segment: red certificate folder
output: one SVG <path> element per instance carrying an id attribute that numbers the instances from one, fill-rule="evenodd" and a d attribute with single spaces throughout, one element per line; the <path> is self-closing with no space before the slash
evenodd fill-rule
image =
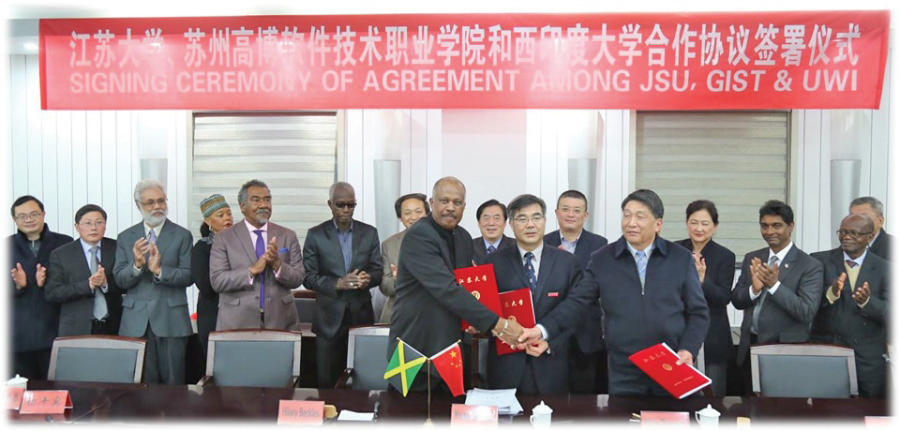
<path id="1" fill-rule="evenodd" d="M 523 328 L 530 328 L 535 326 L 536 322 L 531 291 L 528 287 L 516 290 L 499 293 L 502 311 L 502 317 L 517 321 Z M 516 350 L 511 348 L 505 343 L 499 339 L 495 338 L 497 356 L 520 352 L 524 352 L 521 350 Z"/>
<path id="2" fill-rule="evenodd" d="M 711 384 L 711 379 L 692 366 L 685 364 L 675 365 L 679 358 L 676 352 L 664 343 L 660 343 L 632 354 L 629 358 L 638 367 L 677 399 L 682 399 Z"/>
<path id="3" fill-rule="evenodd" d="M 470 267 L 466 267 L 455 270 L 454 273 L 458 283 L 489 309 L 498 315 L 501 315 L 501 309 L 496 280 L 492 263 Z M 461 326 L 463 331 L 471 325 L 463 319 Z"/>

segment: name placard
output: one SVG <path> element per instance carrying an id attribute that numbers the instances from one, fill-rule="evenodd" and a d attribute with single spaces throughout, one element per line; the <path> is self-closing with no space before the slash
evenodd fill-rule
<path id="1" fill-rule="evenodd" d="M 453 403 L 451 409 L 451 426 L 466 425 L 497 426 L 498 422 L 498 406 L 469 405 Z"/>
<path id="2" fill-rule="evenodd" d="M 37 391 L 25 391 L 22 396 L 20 411 L 21 414 L 63 414 L 65 410 L 72 408 L 72 402 L 68 390 L 39 390 Z"/>
<path id="3" fill-rule="evenodd" d="M 323 423 L 325 402 L 323 401 L 279 400 L 279 410 L 277 424 L 297 424 L 320 425 Z"/>
<path id="4" fill-rule="evenodd" d="M 25 391 L 25 388 L 19 387 L 7 387 L 7 409 L 19 410 L 22 400 L 23 395 Z"/>
<path id="5" fill-rule="evenodd" d="M 641 425 L 688 425 L 690 422 L 690 417 L 689 412 L 661 411 L 640 411 Z"/>

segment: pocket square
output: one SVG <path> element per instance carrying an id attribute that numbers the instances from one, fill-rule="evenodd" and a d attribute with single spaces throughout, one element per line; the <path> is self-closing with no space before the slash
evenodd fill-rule
<path id="1" fill-rule="evenodd" d="M 550 292 L 546 295 L 549 297 L 558 297 L 559 295 L 559 293 L 557 292 Z"/>

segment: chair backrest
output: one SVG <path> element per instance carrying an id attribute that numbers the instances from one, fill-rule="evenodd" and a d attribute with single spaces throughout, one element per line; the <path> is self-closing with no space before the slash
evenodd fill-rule
<path id="1" fill-rule="evenodd" d="M 214 377 L 215 385 L 223 386 L 283 387 L 288 385 L 294 377 L 298 377 L 300 372 L 301 334 L 297 332 L 261 329 L 210 332 L 208 346 L 206 375 Z"/>
<path id="2" fill-rule="evenodd" d="M 312 323 L 316 314 L 316 302 L 315 298 L 301 297 L 294 297 L 294 304 L 297 310 L 300 323 Z"/>
<path id="3" fill-rule="evenodd" d="M 89 335 L 83 336 L 58 337 L 53 342 L 47 380 L 117 383 L 141 383 L 146 343 L 144 339 L 106 335 Z"/>
<path id="4" fill-rule="evenodd" d="M 751 366 L 753 391 L 761 396 L 767 397 L 836 398 L 847 398 L 858 394 L 855 358 L 853 349 L 841 346 L 822 344 L 764 344 L 751 347 Z"/>
<path id="5" fill-rule="evenodd" d="M 351 389 L 366 390 L 386 390 L 389 382 L 383 378 L 388 363 L 387 356 L 389 333 L 389 324 L 356 327 L 349 329 L 347 367 L 353 369 Z"/>

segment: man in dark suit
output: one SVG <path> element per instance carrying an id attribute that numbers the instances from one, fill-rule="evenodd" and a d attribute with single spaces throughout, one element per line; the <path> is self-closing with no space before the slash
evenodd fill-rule
<path id="1" fill-rule="evenodd" d="M 892 240 L 892 236 L 882 229 L 885 221 L 883 213 L 884 207 L 881 201 L 870 196 L 856 198 L 851 202 L 849 210 L 850 214 L 863 214 L 869 217 L 874 223 L 874 230 L 873 237 L 869 243 L 869 251 L 888 261 L 891 260 L 890 253 Z"/>
<path id="2" fill-rule="evenodd" d="M 545 210 L 545 201 L 533 195 L 527 194 L 516 197 L 509 205 L 510 224 L 514 232 L 517 246 L 501 250 L 489 256 L 486 263 L 493 263 L 499 292 L 513 291 L 527 287 L 531 289 L 536 323 L 555 311 L 555 307 L 563 301 L 582 277 L 582 271 L 574 255 L 544 244 Z M 526 346 L 525 351 L 499 356 L 491 345 L 488 352 L 488 380 L 492 388 L 518 388 L 517 394 L 564 394 L 568 392 L 568 354 L 572 330 L 557 334 L 548 334 L 549 338 Z"/>
<path id="3" fill-rule="evenodd" d="M 593 254 L 581 282 L 564 302 L 545 320 L 540 322 L 552 336 L 560 329 L 575 326 L 582 317 L 578 310 L 599 298 L 604 312 L 605 339 L 609 364 L 609 394 L 614 395 L 640 395 L 669 396 L 667 392 L 629 361 L 628 356 L 642 349 L 664 342 L 679 354 L 679 362 L 693 365 L 693 360 L 705 339 L 709 322 L 708 309 L 690 251 L 658 236 L 661 229 L 664 208 L 659 196 L 651 190 L 641 189 L 631 193 L 622 201 L 622 238 Z M 520 339 L 524 344 L 543 337 L 539 328 L 528 328 Z"/>
<path id="4" fill-rule="evenodd" d="M 352 218 L 356 204 L 354 189 L 348 182 L 337 182 L 331 186 L 327 203 L 334 217 L 308 230 L 303 249 L 305 273 L 304 287 L 316 292 L 317 313 L 313 323 L 313 330 L 316 334 L 318 386 L 324 388 L 333 387 L 346 364 L 349 327 L 372 324 L 375 319 L 369 289 L 379 285 L 384 274 L 377 231 L 374 227 Z"/>
<path id="5" fill-rule="evenodd" d="M 59 336 L 89 335 L 118 335 L 122 306 L 121 291 L 116 284 L 111 272 L 115 263 L 116 241 L 105 237 L 107 214 L 100 206 L 89 204 L 80 208 L 75 215 L 75 228 L 81 238 L 51 252 L 47 283 L 44 293 L 47 300 L 60 303 Z"/>
<path id="6" fill-rule="evenodd" d="M 885 397 L 887 377 L 885 360 L 882 355 L 886 352 L 886 328 L 888 308 L 888 294 L 890 286 L 889 263 L 866 248 L 874 232 L 874 222 L 866 216 L 853 214 L 844 218 L 838 232 L 841 246 L 832 250 L 813 253 L 812 257 L 820 261 L 824 268 L 824 298 L 813 327 L 814 336 L 819 335 L 821 341 L 843 345 L 854 349 L 859 392 L 862 397 Z"/>
<path id="7" fill-rule="evenodd" d="M 16 225 L 17 231 L 7 239 L 9 246 L 9 265 L 12 283 L 9 289 L 12 299 L 10 306 L 12 314 L 11 369 L 10 376 L 17 374 L 30 379 L 41 380 L 46 379 L 53 340 L 57 336 L 59 309 L 58 305 L 47 301 L 44 296 L 43 289 L 47 279 L 47 268 L 51 251 L 73 240 L 70 236 L 52 232 L 44 221 L 45 213 L 43 203 L 33 196 L 25 195 L 16 199 L 11 206 L 11 216 Z"/>
<path id="8" fill-rule="evenodd" d="M 136 184 L 134 194 L 135 203 L 142 215 L 141 222 L 125 230 L 118 235 L 114 271 L 115 282 L 125 293 L 122 303 L 123 311 L 118 335 L 146 339 L 144 380 L 148 383 L 185 384 L 185 359 L 188 336 L 193 332 L 189 317 L 186 288 L 192 284 L 191 263 L 192 235 L 188 230 L 167 219 L 167 198 L 162 184 L 157 181 L 145 179 Z"/>
<path id="9" fill-rule="evenodd" d="M 747 253 L 744 257 L 740 276 L 732 292 L 731 301 L 735 308 L 743 311 L 740 342 L 737 353 L 737 366 L 743 366 L 744 393 L 750 393 L 749 348 L 751 344 L 764 343 L 803 343 L 810 339 L 810 326 L 818 309 L 823 291 L 823 272 L 821 263 L 795 246 L 791 239 L 794 223 L 793 211 L 786 203 L 770 199 L 759 209 L 759 223 L 762 236 L 768 247 Z"/>
<path id="10" fill-rule="evenodd" d="M 515 241 L 511 238 L 503 234 L 507 220 L 507 207 L 495 199 L 491 199 L 481 204 L 476 211 L 476 217 L 482 236 L 473 239 L 473 245 L 474 261 L 477 265 L 485 263 L 486 257 L 496 251 L 509 247 L 514 247 Z"/>
<path id="11" fill-rule="evenodd" d="M 575 342 L 570 344 L 569 363 L 569 382 L 573 393 L 607 393 L 606 374 L 606 356 L 603 342 L 602 311 L 599 302 L 593 302 L 588 306 L 579 328 L 575 332 Z M 584 225 L 589 215 L 586 196 L 577 190 L 567 190 L 559 196 L 555 212 L 560 229 L 544 236 L 544 241 L 547 245 L 567 251 L 575 255 L 581 268 L 586 268 L 592 253 L 608 244 L 607 239 L 584 229 Z"/>
<path id="12" fill-rule="evenodd" d="M 392 356 L 398 337 L 424 355 L 431 356 L 462 338 L 461 317 L 482 333 L 499 334 L 504 341 L 514 343 L 522 332 L 521 325 L 499 317 L 482 304 L 457 283 L 453 270 L 472 265 L 472 240 L 467 231 L 458 225 L 465 207 L 465 186 L 455 177 L 443 177 L 435 183 L 429 203 L 432 209 L 431 215 L 420 220 L 411 226 L 402 242 L 396 285 L 396 298 L 392 315 L 387 357 Z M 411 390 L 422 391 L 428 386 L 424 375 L 414 380 Z M 436 370 L 432 369 L 432 386 L 449 392 L 438 376 Z"/>
<path id="13" fill-rule="evenodd" d="M 216 237 L 211 250 L 209 267 L 212 289 L 219 293 L 219 306 L 216 327 L 217 331 L 245 328 L 265 328 L 283 330 L 300 330 L 299 319 L 291 290 L 300 286 L 304 279 L 303 259 L 298 240 L 292 230 L 271 222 L 272 211 L 271 192 L 263 181 L 251 180 L 242 185 L 238 194 L 238 201 L 245 220 L 223 231 Z"/>

